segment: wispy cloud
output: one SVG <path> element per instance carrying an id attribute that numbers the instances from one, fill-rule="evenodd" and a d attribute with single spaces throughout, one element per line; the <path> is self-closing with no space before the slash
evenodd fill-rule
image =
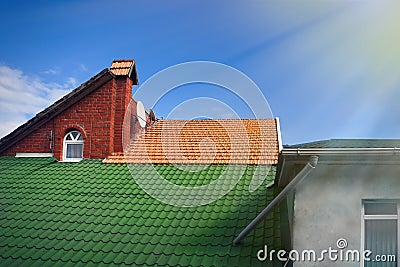
<path id="1" fill-rule="evenodd" d="M 43 74 L 52 75 L 56 75 L 60 73 L 60 70 L 57 68 L 52 68 L 54 69 L 50 69 L 43 71 Z"/>
<path id="2" fill-rule="evenodd" d="M 2 111 L 0 114 L 0 137 L 2 137 L 10 132 L 18 126 L 23 123 L 67 93 L 75 86 L 76 81 L 73 77 L 69 78 L 67 82 L 63 84 L 53 83 L 47 83 L 36 77 L 31 77 L 25 74 L 20 70 L 11 68 L 4 65 L 0 65 L 0 106 Z"/>
<path id="3" fill-rule="evenodd" d="M 68 82 L 72 87 L 76 87 L 77 85 L 77 81 L 74 77 L 70 77 L 68 78 Z"/>
<path id="4" fill-rule="evenodd" d="M 78 65 L 80 66 L 81 71 L 86 72 L 88 71 L 87 67 L 83 64 Z"/>

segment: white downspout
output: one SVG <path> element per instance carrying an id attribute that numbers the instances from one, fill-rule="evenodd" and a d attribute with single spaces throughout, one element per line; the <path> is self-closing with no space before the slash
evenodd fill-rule
<path id="1" fill-rule="evenodd" d="M 238 244 L 254 229 L 273 209 L 282 200 L 307 176 L 308 176 L 311 171 L 317 166 L 318 162 L 318 156 L 311 156 L 308 163 L 306 165 L 296 176 L 269 204 L 264 210 L 260 212 L 254 220 L 248 225 L 246 227 L 235 239 L 234 242 L 235 245 Z"/>

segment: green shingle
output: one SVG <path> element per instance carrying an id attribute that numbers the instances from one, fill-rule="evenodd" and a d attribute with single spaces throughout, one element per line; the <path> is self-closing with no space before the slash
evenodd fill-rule
<path id="1" fill-rule="evenodd" d="M 248 188 L 256 167 L 238 165 L 233 167 L 238 175 L 245 169 L 244 175 L 230 192 L 221 198 L 207 205 L 196 207 L 178 207 L 165 204 L 151 197 L 137 185 L 126 165 L 110 164 L 102 164 L 100 160 L 84 160 L 79 163 L 59 163 L 53 159 L 0 157 L 0 217 L 1 221 L 0 236 L 0 266 L 7 266 L 75 266 L 79 265 L 192 266 L 273 266 L 273 263 L 257 261 L 257 252 L 265 245 L 280 250 L 279 215 L 278 209 L 265 220 L 238 246 L 231 245 L 238 233 L 275 197 L 272 189 L 266 189 L 265 185 L 274 179 L 276 167 L 261 172 L 268 177 L 262 186 L 250 194 Z M 227 169 L 227 165 L 211 165 L 200 170 L 194 166 L 183 170 L 178 166 L 160 164 L 155 167 L 158 173 L 173 183 L 190 187 L 205 185 L 215 180 Z M 135 165 L 134 170 L 137 175 L 141 175 L 150 181 L 155 181 L 149 169 L 152 165 Z"/>

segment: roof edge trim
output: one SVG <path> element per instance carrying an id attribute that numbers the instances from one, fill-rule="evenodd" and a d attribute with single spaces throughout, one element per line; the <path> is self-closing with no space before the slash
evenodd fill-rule
<path id="1" fill-rule="evenodd" d="M 275 118 L 276 124 L 277 134 L 278 142 L 278 146 L 279 146 L 278 148 L 280 153 L 283 149 L 282 138 L 281 133 L 280 122 L 279 117 L 277 117 Z"/>

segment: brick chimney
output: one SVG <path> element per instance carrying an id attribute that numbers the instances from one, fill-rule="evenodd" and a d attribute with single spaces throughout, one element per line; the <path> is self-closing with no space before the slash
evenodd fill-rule
<path id="1" fill-rule="evenodd" d="M 135 64 L 135 60 L 114 60 L 111 65 L 110 70 L 116 77 L 115 82 L 115 92 L 114 121 L 114 129 L 113 140 L 110 140 L 110 152 L 123 152 L 122 141 L 122 130 L 125 113 L 132 98 L 132 86 L 138 84 L 136 71 Z"/>

